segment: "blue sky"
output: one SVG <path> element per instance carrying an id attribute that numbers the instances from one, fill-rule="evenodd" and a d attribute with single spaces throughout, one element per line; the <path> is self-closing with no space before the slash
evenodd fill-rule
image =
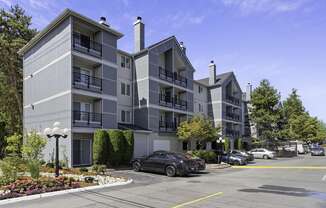
<path id="1" fill-rule="evenodd" d="M 125 34 L 118 44 L 121 49 L 132 51 L 133 31 L 132 25 L 136 16 L 142 16 L 143 20 L 146 25 L 146 46 L 174 34 L 179 41 L 184 41 L 187 48 L 187 54 L 196 69 L 195 78 L 202 78 L 208 75 L 207 67 L 210 60 L 214 60 L 217 65 L 218 73 L 234 70 L 240 84 L 244 90 L 246 85 L 249 81 L 256 87 L 263 78 L 269 79 L 273 86 L 280 90 L 283 99 L 288 95 L 292 88 L 296 88 L 301 96 L 305 106 L 310 113 L 326 121 L 326 12 L 326 1 L 322 0 L 208 0 L 204 1 L 176 0 L 106 0 L 79 1 L 57 0 L 0 0 L 0 7 L 8 8 L 12 3 L 19 3 L 24 7 L 28 14 L 33 16 L 33 26 L 40 30 L 65 8 L 70 8 L 96 20 L 101 16 L 106 16 L 108 21 L 111 26 Z"/>

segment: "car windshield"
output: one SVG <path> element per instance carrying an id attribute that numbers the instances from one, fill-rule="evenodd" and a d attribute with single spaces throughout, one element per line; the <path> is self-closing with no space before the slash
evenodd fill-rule
<path id="1" fill-rule="evenodd" d="M 175 158 L 183 160 L 192 159 L 194 158 L 189 154 L 173 153 L 175 154 L 172 154 Z"/>

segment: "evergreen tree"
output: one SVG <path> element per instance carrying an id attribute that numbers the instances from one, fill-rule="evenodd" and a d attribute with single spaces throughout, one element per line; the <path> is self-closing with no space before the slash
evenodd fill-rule
<path id="1" fill-rule="evenodd" d="M 281 117 L 280 98 L 280 93 L 275 88 L 270 85 L 269 81 L 265 79 L 261 81 L 259 86 L 253 91 L 252 96 L 251 102 L 252 106 L 252 114 L 251 112 L 252 119 L 255 124 L 257 129 L 258 137 L 265 145 L 270 146 L 275 146 L 277 142 L 277 138 L 279 135 L 279 128 L 278 128 Z"/>

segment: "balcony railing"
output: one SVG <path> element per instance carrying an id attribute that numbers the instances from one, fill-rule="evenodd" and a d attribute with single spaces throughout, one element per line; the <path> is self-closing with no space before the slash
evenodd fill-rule
<path id="1" fill-rule="evenodd" d="M 173 83 L 173 82 L 177 85 L 184 87 L 187 87 L 187 80 L 186 78 L 182 76 L 177 74 L 178 73 L 172 73 L 174 72 L 165 69 L 161 67 L 159 67 L 159 75 L 160 79 L 167 81 L 171 83 Z"/>
<path id="2" fill-rule="evenodd" d="M 73 113 L 73 126 L 80 127 L 85 127 L 98 128 L 102 127 L 102 115 L 101 113 L 97 113 L 81 111 L 74 110 Z"/>
<path id="3" fill-rule="evenodd" d="M 187 80 L 186 78 L 182 76 L 177 74 L 178 73 L 174 73 L 174 83 L 178 85 L 183 87 L 187 87 Z"/>
<path id="4" fill-rule="evenodd" d="M 226 136 L 235 137 L 240 137 L 240 131 L 236 130 L 228 129 L 226 129 Z"/>
<path id="5" fill-rule="evenodd" d="M 81 52 L 86 53 L 93 56 L 100 57 L 102 56 L 102 44 L 99 43 L 95 41 L 91 40 L 85 36 L 79 33 L 73 33 L 73 48 L 78 51 Z"/>
<path id="6" fill-rule="evenodd" d="M 171 96 L 167 96 L 163 94 L 159 94 L 159 104 L 163 106 L 173 108 L 173 107 L 177 109 L 183 110 L 187 110 L 187 101 L 185 101 L 177 97 L 174 97 L 174 100 Z"/>
<path id="7" fill-rule="evenodd" d="M 240 99 L 237 98 L 233 96 L 228 96 L 227 94 L 226 99 L 226 100 L 234 104 L 239 105 L 240 103 Z"/>
<path id="8" fill-rule="evenodd" d="M 159 131 L 162 132 L 176 132 L 177 127 L 176 123 L 173 122 L 159 121 Z"/>
<path id="9" fill-rule="evenodd" d="M 95 77 L 87 75 L 77 71 L 74 71 L 73 74 L 73 85 L 75 88 L 87 90 L 97 92 L 101 92 L 102 90 L 102 79 L 100 78 Z"/>
<path id="10" fill-rule="evenodd" d="M 226 112 L 226 118 L 237 121 L 240 121 L 240 116 L 237 114 L 230 112 Z"/>
<path id="11" fill-rule="evenodd" d="M 187 110 L 187 101 L 185 101 L 177 97 L 175 97 L 174 102 L 174 107 L 181 110 Z"/>

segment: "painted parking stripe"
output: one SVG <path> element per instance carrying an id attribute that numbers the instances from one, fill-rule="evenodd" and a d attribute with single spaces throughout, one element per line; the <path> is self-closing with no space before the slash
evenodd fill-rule
<path id="1" fill-rule="evenodd" d="M 171 207 L 172 208 L 179 208 L 192 204 L 197 203 L 204 200 L 208 199 L 215 196 L 219 196 L 223 194 L 223 192 L 219 192 L 206 196 L 200 198 L 187 202 Z"/>
<path id="2" fill-rule="evenodd" d="M 326 166 L 232 166 L 232 168 L 239 169 L 299 169 L 316 170 L 326 170 Z"/>

